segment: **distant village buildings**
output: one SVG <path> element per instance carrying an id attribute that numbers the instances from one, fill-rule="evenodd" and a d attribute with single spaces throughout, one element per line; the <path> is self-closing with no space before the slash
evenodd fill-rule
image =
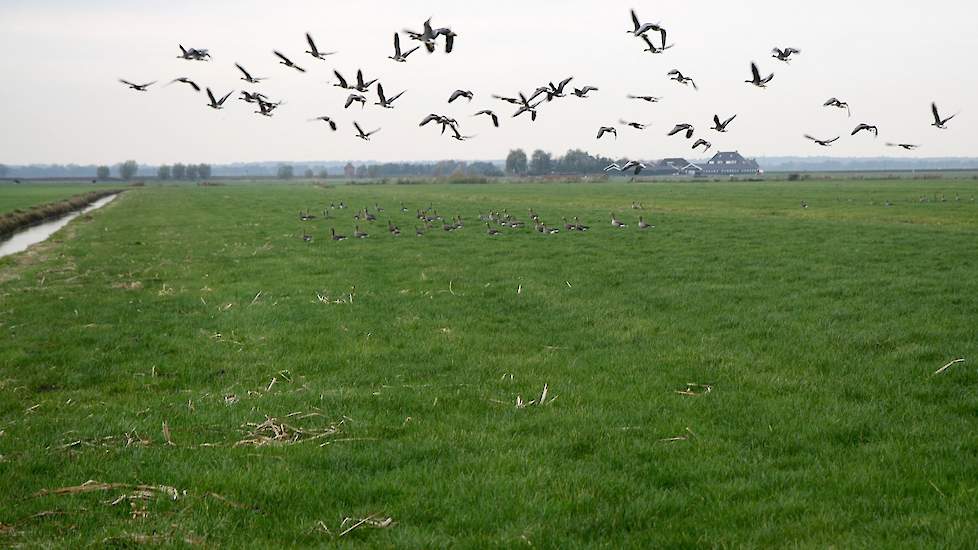
<path id="1" fill-rule="evenodd" d="M 759 165 L 754 159 L 745 159 L 737 150 L 732 152 L 718 152 L 709 160 L 703 163 L 695 163 L 683 158 L 666 158 L 647 166 L 642 175 L 679 176 L 714 176 L 737 175 L 756 175 L 762 172 Z"/>

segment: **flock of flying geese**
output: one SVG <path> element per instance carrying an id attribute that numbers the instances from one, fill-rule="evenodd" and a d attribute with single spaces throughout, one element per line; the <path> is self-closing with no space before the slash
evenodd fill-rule
<path id="1" fill-rule="evenodd" d="M 527 211 L 530 222 L 520 220 L 506 209 L 494 210 L 479 215 L 480 223 L 485 224 L 485 232 L 490 238 L 502 235 L 505 230 L 525 230 L 531 221 L 534 232 L 546 235 L 555 235 L 563 230 L 569 232 L 588 232 L 591 226 L 586 225 L 576 216 L 572 220 L 562 217 L 562 225 L 547 224 L 533 208 Z M 439 229 L 447 233 L 458 231 L 466 227 L 462 216 L 455 216 L 445 219 L 430 203 L 426 208 L 416 210 L 415 236 L 424 237 L 426 232 Z M 372 212 L 368 206 L 354 212 L 354 230 L 351 235 L 354 239 L 367 239 L 371 234 L 361 229 L 361 224 L 372 224 L 378 221 L 378 216 L 384 214 L 385 209 L 375 202 Z M 329 207 L 323 210 L 322 219 L 328 221 L 336 219 L 335 211 L 349 209 L 343 201 L 331 203 Z M 402 235 L 401 228 L 388 218 L 386 231 L 396 238 Z M 611 212 L 611 226 L 618 229 L 627 229 L 630 225 Z M 308 211 L 300 210 L 298 215 L 299 221 L 306 222 L 317 220 L 318 216 Z M 639 215 L 636 227 L 643 231 L 656 227 L 647 222 L 644 215 Z M 336 232 L 335 227 L 330 228 L 330 237 L 331 241 L 343 241 L 349 239 L 347 235 Z M 302 240 L 306 242 L 313 242 L 313 236 L 307 231 L 303 229 Z M 631 210 L 645 210 L 640 202 L 632 202 Z M 407 214 L 411 211 L 401 202 L 400 207 L 401 214 Z"/>
<path id="2" fill-rule="evenodd" d="M 596 86 L 586 85 L 579 88 L 570 85 L 572 76 L 555 83 L 551 81 L 528 94 L 521 91 L 514 95 L 491 95 L 495 99 L 517 107 L 511 118 L 527 115 L 531 121 L 536 121 L 541 107 L 557 99 L 572 96 L 583 100 L 599 90 Z M 393 53 L 388 59 L 404 64 L 412 54 L 423 47 L 430 54 L 439 49 L 439 41 L 443 40 L 445 53 L 452 53 L 457 35 L 451 28 L 433 28 L 430 18 L 423 23 L 421 31 L 404 30 L 407 38 L 421 44 L 406 50 L 402 48 L 400 33 L 393 33 Z M 357 71 L 355 80 L 346 78 L 336 69 L 334 86 L 349 91 L 343 109 L 348 109 L 355 104 L 365 107 L 368 102 L 367 95 L 373 88 L 377 101 L 373 104 L 385 109 L 394 109 L 395 103 L 405 92 L 389 95 L 377 79 L 366 79 L 361 69 Z M 643 23 L 635 11 L 631 10 L 631 27 L 625 32 L 643 41 L 645 52 L 660 55 L 676 46 L 667 42 L 668 31 L 659 23 Z M 448 116 L 431 112 L 420 121 L 421 127 L 434 123 L 441 128 L 441 134 L 463 142 L 476 136 L 462 134 L 458 120 Z M 238 99 L 257 106 L 256 114 L 270 118 L 283 101 L 273 101 L 259 91 L 241 91 Z M 774 79 L 774 73 L 763 76 L 756 62 L 750 64 L 751 76 L 745 83 L 760 88 L 766 88 Z M 180 44 L 180 59 L 191 61 L 209 61 L 212 57 L 207 49 L 185 48 Z M 306 33 L 307 54 L 319 62 L 338 52 L 320 50 L 310 34 Z M 696 127 L 684 121 L 675 125 L 667 134 L 691 140 L 696 136 Z M 669 79 L 681 85 L 699 89 L 695 79 L 676 68 L 666 73 Z M 793 47 L 772 49 L 772 58 L 787 64 L 803 52 Z M 636 160 L 608 166 L 605 171 L 633 171 L 637 176 L 646 166 Z M 219 97 L 207 86 L 208 107 L 220 111 L 235 91 Z M 307 70 L 278 50 L 272 50 L 279 64 L 301 73 Z M 737 115 L 722 118 L 717 114 L 710 130 L 725 134 Z M 943 130 L 956 115 L 942 117 L 936 103 L 932 103 L 933 126 Z M 448 96 L 449 105 L 463 99 L 470 102 L 476 97 L 471 90 L 457 89 Z M 255 76 L 238 63 L 234 64 L 248 85 L 258 85 L 268 78 Z M 851 137 L 865 131 L 879 137 L 878 125 L 863 122 L 851 131 Z M 368 141 L 382 129 L 365 131 L 358 122 L 352 121 L 356 137 Z M 481 109 L 473 117 L 486 117 L 497 129 L 501 119 L 492 109 Z M 841 136 L 821 139 L 805 133 L 804 137 L 819 146 L 831 147 Z M 825 107 L 845 109 L 851 118 L 852 113 L 848 103 L 834 97 L 824 103 Z M 610 136 L 618 137 L 618 127 L 602 125 L 597 132 L 597 140 Z M 705 152 L 712 148 L 711 142 L 701 136 L 693 142 L 691 149 Z M 139 84 L 119 79 L 124 84 L 137 92 L 146 92 L 155 82 Z M 339 127 L 333 116 L 323 115 L 309 120 L 325 122 L 334 133 Z M 199 93 L 202 87 L 188 77 L 180 77 L 169 83 L 183 83 Z M 632 121 L 618 120 L 621 125 L 639 131 L 647 129 L 651 125 Z M 627 95 L 629 99 L 653 103 L 661 101 L 661 97 L 645 95 Z M 918 148 L 916 144 L 887 142 L 888 146 L 912 150 Z"/>

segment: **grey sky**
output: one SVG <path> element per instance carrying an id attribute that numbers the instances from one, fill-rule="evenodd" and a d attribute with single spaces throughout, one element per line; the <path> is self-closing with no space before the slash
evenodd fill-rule
<path id="1" fill-rule="evenodd" d="M 145 0 L 2 0 L 0 8 L 0 70 L 5 82 L 0 92 L 0 163 L 109 163 L 132 157 L 144 163 L 373 159 L 378 160 L 499 159 L 512 147 L 541 148 L 557 153 L 576 147 L 614 157 L 659 158 L 673 156 L 700 157 L 689 150 L 691 142 L 664 135 L 676 122 L 690 122 L 719 149 L 736 149 L 751 156 L 832 154 L 839 156 L 912 155 L 882 146 L 888 140 L 923 144 L 915 156 L 975 156 L 978 127 L 972 124 L 978 81 L 970 56 L 978 47 L 974 24 L 977 7 L 963 0 L 787 2 L 783 0 L 666 2 L 568 0 L 424 1 L 225 0 L 169 1 Z M 514 109 L 490 98 L 491 93 L 511 94 L 572 75 L 577 85 L 592 84 L 602 89 L 590 99 L 567 98 L 541 108 L 539 121 L 508 118 Z M 393 32 L 416 27 L 428 16 L 460 33 L 452 55 L 417 53 L 405 65 L 389 61 Z M 221 92 L 253 88 L 287 102 L 271 120 L 252 114 L 253 108 L 235 100 L 221 113 L 205 108 L 205 97 L 181 85 L 161 86 L 176 76 L 188 76 Z M 330 87 L 333 67 L 350 76 L 362 67 L 369 78 L 380 77 L 388 93 L 409 90 L 392 111 L 375 107 L 343 109 L 346 91 Z M 645 21 L 661 21 L 677 46 L 661 57 L 643 53 L 642 41 L 625 34 L 632 6 Z M 454 116 L 475 139 L 462 144 L 417 124 L 429 111 Z M 599 125 L 618 125 L 618 118 L 654 123 L 645 133 L 621 129 L 619 139 L 594 140 Z M 208 64 L 177 60 L 177 43 L 210 49 L 215 59 Z M 934 99 L 948 115 L 961 111 L 945 133 L 930 127 L 929 103 Z M 776 77 L 767 91 L 746 85 L 751 59 Z M 341 51 L 323 63 L 303 54 L 305 31 L 313 32 L 321 49 Z M 772 46 L 796 46 L 805 52 L 788 67 L 769 57 Z M 278 48 L 311 71 L 303 76 L 276 64 L 270 50 Z M 726 136 L 707 131 L 714 113 L 739 115 Z M 238 80 L 234 61 L 271 80 L 256 88 Z M 699 93 L 667 80 L 665 73 L 674 67 L 696 78 Z M 503 118 L 499 131 L 470 115 L 483 107 L 495 109 Z M 126 90 L 116 79 L 161 82 L 145 95 Z M 859 121 L 880 125 L 880 138 L 847 135 Z M 844 138 L 832 149 L 816 149 L 801 134 Z M 820 106 L 831 95 L 851 102 L 854 116 Z M 367 129 L 384 128 L 369 144 L 353 137 L 354 118 Z M 325 113 L 342 124 L 336 134 L 306 119 Z M 624 99 L 627 93 L 662 95 L 665 100 L 656 106 Z M 473 89 L 474 102 L 445 103 L 455 88 Z"/>

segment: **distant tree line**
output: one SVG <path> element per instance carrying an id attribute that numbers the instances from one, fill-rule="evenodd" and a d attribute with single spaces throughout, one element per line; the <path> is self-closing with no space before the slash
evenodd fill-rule
<path id="1" fill-rule="evenodd" d="M 542 150 L 535 150 L 529 158 L 522 149 L 511 150 L 506 159 L 506 173 L 517 176 L 572 175 L 593 174 L 603 173 L 605 168 L 614 161 L 610 158 L 595 156 L 582 150 L 576 149 L 569 150 L 563 156 L 555 158 L 549 153 Z"/>
<path id="2" fill-rule="evenodd" d="M 210 165 L 205 163 L 197 164 L 189 164 L 178 163 L 171 165 L 162 165 L 158 167 L 157 176 L 159 180 L 174 180 L 178 181 L 197 180 L 206 180 L 211 178 L 212 174 L 212 169 Z"/>

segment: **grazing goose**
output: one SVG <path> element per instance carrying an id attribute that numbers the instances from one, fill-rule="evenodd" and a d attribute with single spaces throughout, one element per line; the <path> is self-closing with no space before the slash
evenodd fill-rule
<path id="1" fill-rule="evenodd" d="M 209 99 L 209 105 L 212 109 L 219 110 L 223 109 L 224 104 L 226 101 L 234 92 L 230 92 L 224 96 L 219 100 L 216 99 L 213 93 L 210 88 L 205 89 Z"/>
<path id="2" fill-rule="evenodd" d="M 487 234 L 490 236 L 496 236 L 500 234 L 500 231 L 496 229 L 491 227 L 489 223 L 486 223 L 487 230 Z"/>
<path id="3" fill-rule="evenodd" d="M 670 79 L 684 85 L 692 85 L 693 89 L 698 91 L 698 87 L 693 78 L 685 76 L 678 69 L 673 69 L 666 75 L 671 77 Z"/>
<path id="4" fill-rule="evenodd" d="M 676 125 L 666 136 L 673 136 L 682 132 L 685 132 L 686 139 L 690 139 L 694 136 L 695 129 L 693 125 L 686 123 L 682 123 Z"/>
<path id="5" fill-rule="evenodd" d="M 151 82 L 144 84 L 135 84 L 123 79 L 119 79 L 119 82 L 127 86 L 131 89 L 135 91 L 142 92 L 147 92 L 150 86 L 156 83 L 156 81 Z"/>
<path id="6" fill-rule="evenodd" d="M 889 147 L 898 147 L 909 151 L 914 150 L 920 147 L 920 145 L 911 144 L 905 143 L 885 143 Z"/>
<path id="7" fill-rule="evenodd" d="M 634 99 L 644 101 L 650 103 L 657 103 L 661 101 L 662 97 L 648 96 L 628 95 L 627 98 L 630 99 Z"/>
<path id="8" fill-rule="evenodd" d="M 601 139 L 607 132 L 614 135 L 617 140 L 617 136 L 618 137 L 616 128 L 612 127 L 601 127 L 598 132 L 597 139 Z"/>
<path id="9" fill-rule="evenodd" d="M 416 228 L 416 237 L 420 237 L 424 236 L 424 232 L 421 228 L 417 227 Z"/>
<path id="10" fill-rule="evenodd" d="M 192 87 L 196 93 L 202 91 L 198 84 L 186 77 L 180 77 L 171 81 L 168 85 L 176 83 L 183 83 L 188 85 Z"/>
<path id="11" fill-rule="evenodd" d="M 400 229 L 389 220 L 388 223 L 388 231 L 394 236 L 400 236 Z"/>
<path id="12" fill-rule="evenodd" d="M 360 231 L 358 226 L 359 225 L 355 226 L 355 231 L 353 234 L 354 238 L 363 239 L 369 237 L 368 233 Z"/>
<path id="13" fill-rule="evenodd" d="M 573 95 L 579 98 L 587 98 L 589 93 L 593 91 L 599 91 L 599 88 L 591 86 L 586 86 L 583 88 L 574 88 Z"/>
<path id="14" fill-rule="evenodd" d="M 335 228 L 331 228 L 331 239 L 334 241 L 341 241 L 346 239 L 347 237 L 344 235 L 337 234 L 335 231 Z"/>
<path id="15" fill-rule="evenodd" d="M 389 109 L 393 109 L 393 102 L 395 101 L 405 93 L 405 90 L 388 99 L 385 96 L 382 84 L 378 83 L 377 88 L 377 92 L 379 101 L 374 104 Z"/>
<path id="16" fill-rule="evenodd" d="M 957 116 L 957 114 L 952 115 L 946 118 L 942 118 L 940 114 L 937 106 L 935 102 L 932 102 L 931 109 L 934 120 L 933 126 L 939 129 L 947 129 L 945 124 Z"/>
<path id="17" fill-rule="evenodd" d="M 302 221 L 310 221 L 316 219 L 316 216 L 313 215 L 305 211 L 300 210 L 299 213 L 299 219 Z"/>
<path id="18" fill-rule="evenodd" d="M 357 130 L 357 137 L 365 141 L 370 141 L 370 137 L 380 131 L 381 129 L 379 128 L 375 130 L 368 133 L 364 132 L 357 122 L 354 122 L 355 129 Z"/>
<path id="19" fill-rule="evenodd" d="M 292 68 L 302 73 L 306 73 L 305 69 L 297 65 L 284 55 L 282 53 L 273 50 L 273 54 L 280 59 L 279 63 L 287 67 Z"/>
<path id="20" fill-rule="evenodd" d="M 762 78 L 756 63 L 752 62 L 751 65 L 752 79 L 744 81 L 759 88 L 766 88 L 767 84 L 771 82 L 774 78 L 774 74 L 772 73 L 766 77 Z"/>
<path id="21" fill-rule="evenodd" d="M 650 229 L 655 227 L 645 222 L 643 217 L 641 215 L 639 218 L 638 228 L 642 230 Z"/>
<path id="22" fill-rule="evenodd" d="M 803 136 L 820 146 L 827 147 L 833 145 L 831 144 L 841 138 L 837 137 L 830 139 L 818 139 L 810 135 L 806 134 Z"/>
<path id="23" fill-rule="evenodd" d="M 590 226 L 585 225 L 580 222 L 578 216 L 574 216 L 574 221 L 576 228 L 577 231 L 584 232 L 589 230 Z"/>
<path id="24" fill-rule="evenodd" d="M 562 217 L 562 222 L 563 220 L 565 230 L 572 231 L 576 230 L 576 225 L 573 224 L 566 219 L 566 217 Z"/>
<path id="25" fill-rule="evenodd" d="M 655 54 L 662 54 L 665 50 L 673 48 L 676 44 L 664 44 L 660 47 L 656 46 L 647 35 L 640 36 L 647 46 L 647 48 L 643 51 Z"/>
<path id="26" fill-rule="evenodd" d="M 497 128 L 499 127 L 499 120 L 497 115 L 493 111 L 489 110 L 483 110 L 474 114 L 473 116 L 487 115 L 491 118 L 493 126 Z"/>
<path id="27" fill-rule="evenodd" d="M 695 150 L 702 145 L 704 148 L 704 152 L 708 151 L 712 146 L 712 144 L 704 139 L 701 138 L 696 141 L 692 147 L 693 150 Z"/>
<path id="28" fill-rule="evenodd" d="M 361 104 L 361 108 L 365 107 L 367 101 L 365 96 L 355 93 L 349 95 L 345 103 L 345 109 L 347 109 L 355 102 Z"/>
<path id="29" fill-rule="evenodd" d="M 305 36 L 310 49 L 305 52 L 316 58 L 320 60 L 324 60 L 328 56 L 336 54 L 338 52 L 323 52 L 319 51 L 311 35 L 307 32 Z"/>
<path id="30" fill-rule="evenodd" d="M 313 121 L 322 121 L 328 124 L 328 125 L 333 132 L 337 131 L 337 123 L 328 116 L 321 116 L 310 120 Z"/>
<path id="31" fill-rule="evenodd" d="M 305 242 L 311 242 L 313 237 L 304 231 L 302 236 L 302 240 Z"/>
<path id="32" fill-rule="evenodd" d="M 737 116 L 736 114 L 725 120 L 726 121 L 721 122 L 718 115 L 714 115 L 714 125 L 711 129 L 716 131 L 720 133 L 727 133 L 727 127 Z"/>
<path id="33" fill-rule="evenodd" d="M 449 105 L 456 100 L 463 97 L 471 102 L 474 97 L 474 92 L 467 90 L 455 90 L 450 96 L 448 100 Z"/>
<path id="34" fill-rule="evenodd" d="M 873 133 L 874 137 L 878 137 L 878 127 L 874 125 L 864 124 L 866 123 L 861 123 L 855 127 L 855 129 L 851 132 L 851 136 L 855 136 L 856 134 L 862 131 L 868 131 Z"/>
<path id="35" fill-rule="evenodd" d="M 417 46 L 407 51 L 402 53 L 400 42 L 399 34 L 395 32 L 394 37 L 394 55 L 387 58 L 395 61 L 404 63 L 410 55 L 420 48 L 420 46 Z"/>
<path id="36" fill-rule="evenodd" d="M 833 97 L 826 101 L 823 105 L 825 107 L 834 107 L 842 109 L 846 109 L 850 118 L 851 116 L 851 110 L 848 103 Z"/>
<path id="37" fill-rule="evenodd" d="M 238 63 L 235 63 L 236 68 L 242 73 L 242 80 L 251 84 L 257 84 L 264 80 L 267 80 L 267 78 L 253 77 L 243 66 Z"/>
<path id="38" fill-rule="evenodd" d="M 616 215 L 614 213 L 610 214 L 612 215 L 611 225 L 616 228 L 622 229 L 627 227 L 627 224 L 624 223 L 617 219 Z"/>
<path id="39" fill-rule="evenodd" d="M 788 47 L 782 50 L 776 47 L 772 51 L 772 57 L 777 59 L 786 63 L 790 63 L 790 56 L 794 54 L 801 54 L 801 50 L 792 47 Z"/>
<path id="40" fill-rule="evenodd" d="M 637 130 L 645 130 L 652 124 L 646 123 L 629 122 L 621 119 L 620 118 L 619 123 Z"/>

